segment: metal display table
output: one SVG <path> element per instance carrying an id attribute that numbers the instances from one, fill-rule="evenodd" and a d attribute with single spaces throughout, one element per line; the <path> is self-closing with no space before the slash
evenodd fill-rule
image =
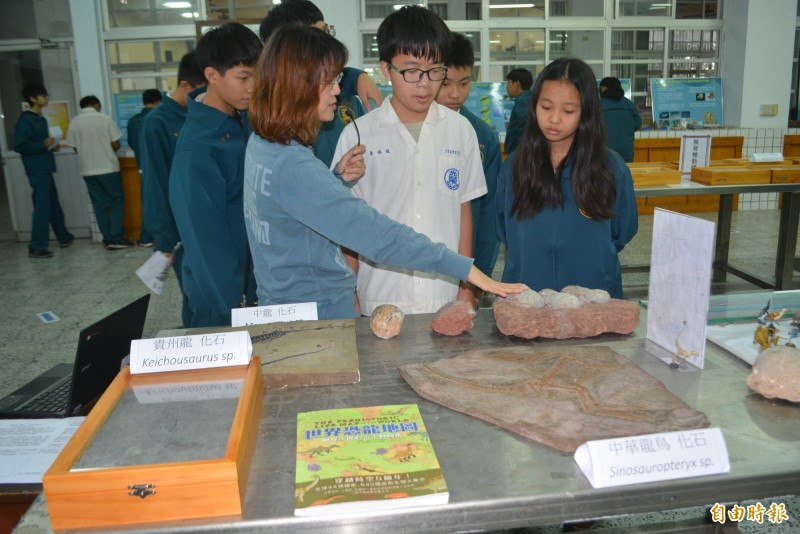
<path id="1" fill-rule="evenodd" d="M 630 336 L 606 335 L 586 340 L 534 341 L 506 337 L 497 330 L 491 310 L 480 310 L 473 331 L 456 337 L 443 337 L 430 330 L 431 315 L 406 316 L 402 332 L 397 338 L 382 341 L 371 334 L 367 318 L 355 320 L 362 378 L 359 384 L 266 392 L 247 491 L 243 517 L 186 521 L 147 525 L 148 529 L 160 532 L 228 531 L 233 532 L 446 532 L 542 525 L 586 518 L 657 511 L 797 494 L 800 489 L 800 406 L 771 401 L 751 392 L 744 382 L 750 366 L 712 344 L 706 351 L 706 369 L 701 372 L 677 372 L 644 351 L 646 311 L 642 310 L 642 323 Z M 608 346 L 637 363 L 695 409 L 703 411 L 725 436 L 731 462 L 730 474 L 604 489 L 593 489 L 575 464 L 573 457 L 418 397 L 397 372 L 397 365 L 457 356 L 471 349 L 559 344 L 567 352 L 571 346 L 595 344 Z M 293 516 L 296 415 L 303 411 L 407 403 L 418 403 L 450 491 L 450 504 L 358 515 L 303 518 Z M 27 528 L 38 518 L 48 526 L 46 503 L 40 497 L 25 517 Z"/>
<path id="2" fill-rule="evenodd" d="M 671 186 L 666 185 L 637 187 L 635 193 L 637 197 L 648 197 L 694 195 L 720 195 L 720 200 L 716 230 L 713 272 L 713 282 L 722 282 L 726 281 L 726 273 L 730 273 L 761 288 L 790 289 L 795 259 L 794 257 L 798 233 L 798 222 L 800 218 L 800 183 L 785 183 L 742 185 L 706 185 L 695 182 L 685 182 L 679 185 Z M 783 193 L 774 274 L 774 279 L 767 280 L 735 267 L 728 262 L 734 194 L 765 193 Z M 635 267 L 627 270 L 637 271 L 642 269 Z"/>

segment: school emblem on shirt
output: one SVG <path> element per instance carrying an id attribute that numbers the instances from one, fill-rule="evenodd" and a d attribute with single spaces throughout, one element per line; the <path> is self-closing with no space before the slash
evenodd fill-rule
<path id="1" fill-rule="evenodd" d="M 355 114 L 350 104 L 351 103 L 347 101 L 343 101 L 339 103 L 337 110 L 338 119 L 345 125 L 349 124 L 352 120 L 352 117 L 355 117 Z"/>
<path id="2" fill-rule="evenodd" d="M 444 182 L 448 189 L 453 190 L 458 190 L 460 186 L 459 178 L 460 174 L 457 168 L 450 168 L 445 172 L 444 177 Z"/>

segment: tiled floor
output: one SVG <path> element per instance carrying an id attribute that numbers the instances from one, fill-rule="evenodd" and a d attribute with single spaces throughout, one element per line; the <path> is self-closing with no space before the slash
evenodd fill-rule
<path id="1" fill-rule="evenodd" d="M 4 395 L 56 363 L 72 360 L 81 328 L 134 300 L 146 292 L 146 287 L 135 277 L 135 271 L 149 255 L 148 249 L 109 251 L 88 239 L 79 239 L 68 250 L 53 246 L 54 258 L 45 260 L 27 258 L 27 244 L 14 241 L 4 187 L 0 193 L 0 286 L 4 289 L 0 304 L 0 322 L 3 342 L 0 346 L 0 396 Z M 731 262 L 752 271 L 771 273 L 777 236 L 778 212 L 770 210 L 739 212 L 734 216 L 731 249 Z M 702 524 L 704 509 L 687 510 L 599 521 L 594 528 L 617 532 L 660 532 L 681 530 L 688 525 Z M 160 329 L 179 327 L 181 299 L 175 279 L 170 276 L 163 295 L 152 295 L 144 336 L 152 338 Z M 641 216 L 640 232 L 620 256 L 624 265 L 649 263 L 652 216 Z M 774 525 L 766 526 L 746 522 L 740 525 L 741 532 L 797 532 L 800 528 L 800 500 L 787 497 L 787 506 L 792 523 L 785 530 Z M 648 275 L 643 273 L 624 274 L 623 282 L 627 298 L 645 298 L 647 293 Z M 713 292 L 755 290 L 752 285 L 729 276 L 729 282 L 713 287 Z M 47 324 L 41 321 L 37 313 L 52 311 L 60 320 Z M 562 527 L 553 526 L 526 532 L 558 532 Z M 800 277 L 796 272 L 793 288 L 800 288 Z M 717 214 L 699 214 L 713 221 Z M 494 273 L 500 273 L 502 262 Z"/>

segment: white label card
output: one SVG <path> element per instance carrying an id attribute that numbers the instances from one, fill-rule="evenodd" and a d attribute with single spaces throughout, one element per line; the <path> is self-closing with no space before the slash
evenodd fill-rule
<path id="1" fill-rule="evenodd" d="M 719 428 L 707 428 L 592 441 L 582 444 L 575 453 L 575 461 L 594 488 L 601 488 L 728 473 L 730 469 L 730 463 L 724 438 Z"/>
<path id="2" fill-rule="evenodd" d="M 783 162 L 784 158 L 781 152 L 775 153 L 753 153 L 750 158 L 752 162 Z"/>
<path id="3" fill-rule="evenodd" d="M 243 308 L 235 308 L 231 310 L 231 323 L 232 327 L 239 327 L 257 324 L 264 324 L 276 322 L 287 322 L 305 320 L 311 320 L 315 321 L 318 319 L 316 302 L 307 302 L 305 303 L 299 303 Z"/>
<path id="4" fill-rule="evenodd" d="M 707 134 L 705 135 L 684 135 L 681 140 L 679 169 L 683 175 L 690 175 L 693 167 L 704 167 L 709 165 L 710 158 L 711 136 Z"/>
<path id="5" fill-rule="evenodd" d="M 130 365 L 132 374 L 199 369 L 244 365 L 249 363 L 252 353 L 252 343 L 248 331 L 233 331 L 235 332 L 214 333 L 136 340 L 131 342 Z"/>

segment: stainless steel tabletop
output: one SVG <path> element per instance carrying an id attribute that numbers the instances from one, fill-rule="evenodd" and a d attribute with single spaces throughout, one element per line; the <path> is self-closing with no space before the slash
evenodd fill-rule
<path id="1" fill-rule="evenodd" d="M 430 330 L 431 315 L 406 316 L 402 332 L 396 339 L 382 340 L 372 335 L 366 318 L 357 320 L 357 340 L 360 357 L 361 382 L 353 385 L 267 391 L 247 491 L 244 517 L 175 522 L 150 526 L 157 531 L 171 532 L 208 530 L 240 532 L 361 532 L 431 531 L 448 532 L 476 529 L 497 529 L 558 523 L 568 520 L 663 510 L 796 494 L 800 491 L 800 406 L 764 398 L 750 391 L 745 382 L 750 366 L 711 343 L 706 352 L 706 369 L 698 372 L 677 372 L 644 351 L 645 310 L 639 328 L 630 336 L 606 335 L 586 340 L 541 342 L 506 337 L 497 330 L 491 310 L 480 310 L 474 330 L 457 337 L 443 337 Z M 420 398 L 396 372 L 400 364 L 457 356 L 470 349 L 510 346 L 538 346 L 554 343 L 566 346 L 593 344 L 608 346 L 637 363 L 687 403 L 706 414 L 714 427 L 722 428 L 730 456 L 731 472 L 723 475 L 593 490 L 571 457 L 484 422 Z M 418 403 L 450 491 L 450 504 L 344 517 L 297 518 L 293 514 L 296 415 L 301 412 L 331 408 L 406 403 Z M 29 513 L 47 514 L 43 502 L 37 502 Z"/>

